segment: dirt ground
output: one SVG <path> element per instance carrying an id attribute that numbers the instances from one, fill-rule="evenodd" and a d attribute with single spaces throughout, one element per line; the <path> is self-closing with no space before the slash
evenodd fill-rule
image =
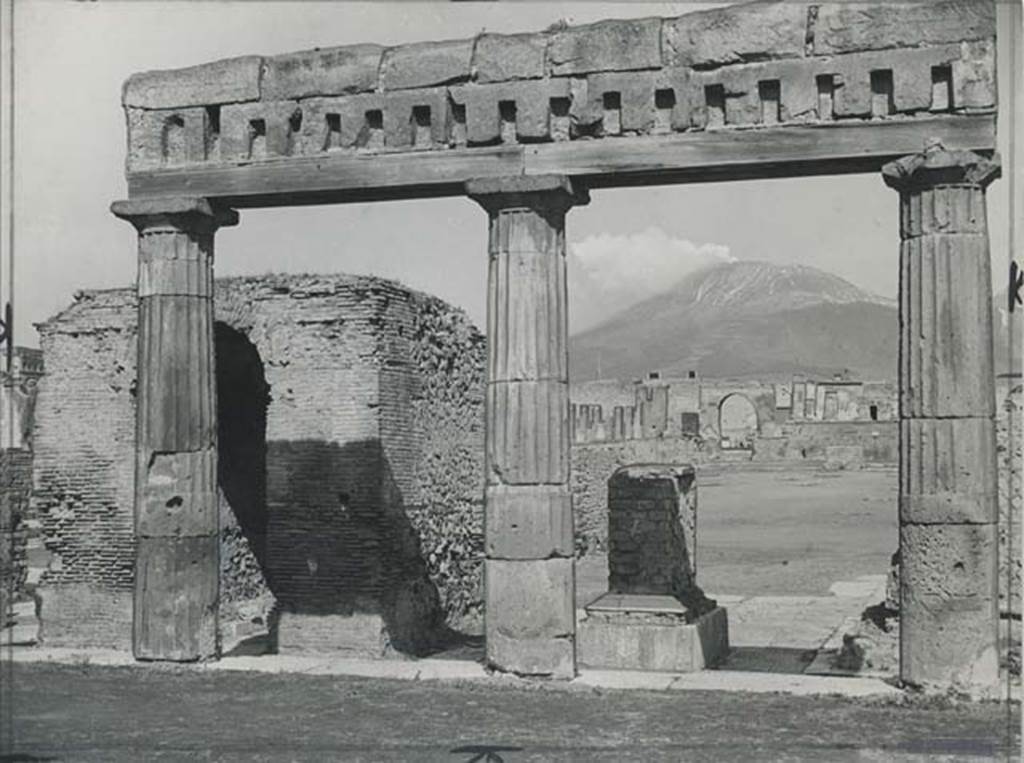
<path id="1" fill-rule="evenodd" d="M 766 595 L 828 595 L 830 585 L 839 580 L 853 580 L 862 575 L 887 574 L 891 556 L 898 546 L 898 474 L 895 468 L 827 472 L 813 467 L 761 469 L 732 466 L 702 468 L 698 475 L 697 563 L 699 584 L 706 591 L 721 594 Z M 602 555 L 583 559 L 578 565 L 578 601 L 589 601 L 607 589 L 607 561 Z"/>
<path id="2" fill-rule="evenodd" d="M 952 704 L 944 700 L 853 700 L 836 697 L 799 697 L 717 692 L 653 692 L 398 681 L 339 677 L 199 671 L 150 667 L 113 668 L 16 664 L 12 706 L 4 709 L 15 730 L 13 751 L 0 761 L 420 761 L 659 760 L 714 761 L 796 761 L 1013 760 L 1008 728 L 1020 728 L 1019 704 L 1010 715 L 1005 704 Z"/>

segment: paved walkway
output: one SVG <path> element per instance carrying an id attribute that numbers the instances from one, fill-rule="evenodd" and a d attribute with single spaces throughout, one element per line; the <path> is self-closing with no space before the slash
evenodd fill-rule
<path id="1" fill-rule="evenodd" d="M 561 685 L 570 688 L 574 686 L 626 689 L 682 690 L 713 690 L 759 692 L 782 692 L 798 695 L 833 694 L 855 697 L 899 694 L 899 689 L 877 676 L 814 675 L 807 670 L 844 621 L 884 598 L 884 576 L 866 576 L 856 581 L 836 583 L 831 596 L 714 596 L 728 611 L 732 652 L 728 661 L 718 669 L 689 674 L 583 669 L 575 680 Z M 332 655 L 268 655 L 227 656 L 215 662 L 197 664 L 190 669 L 201 671 L 242 671 L 415 680 L 472 681 L 530 683 L 513 677 L 492 673 L 476 660 L 439 657 L 416 660 L 382 660 L 342 658 Z M 35 647 L 15 647 L 7 654 L 18 663 L 42 662 L 117 666 L 136 664 L 131 655 L 122 651 Z"/>

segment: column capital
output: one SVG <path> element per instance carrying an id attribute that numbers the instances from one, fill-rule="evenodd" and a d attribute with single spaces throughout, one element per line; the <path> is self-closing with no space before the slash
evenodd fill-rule
<path id="1" fill-rule="evenodd" d="M 229 209 L 220 209 L 213 207 L 207 199 L 199 197 L 168 197 L 136 200 L 114 201 L 109 209 L 115 216 L 132 224 L 140 234 L 157 229 L 185 232 L 211 233 L 220 227 L 230 227 L 238 224 L 239 218 L 237 211 Z"/>
<path id="2" fill-rule="evenodd" d="M 465 183 L 466 194 L 490 213 L 511 208 L 528 208 L 542 214 L 565 214 L 571 207 L 585 205 L 590 202 L 587 189 L 576 188 L 569 177 L 562 175 L 521 175 L 500 177 L 472 179 Z"/>
<path id="3" fill-rule="evenodd" d="M 900 191 L 922 190 L 941 185 L 970 185 L 983 189 L 1000 176 L 1001 168 L 998 153 L 989 158 L 967 150 L 947 150 L 938 140 L 928 140 L 922 152 L 901 158 L 883 166 L 882 171 L 884 181 L 888 186 Z"/>

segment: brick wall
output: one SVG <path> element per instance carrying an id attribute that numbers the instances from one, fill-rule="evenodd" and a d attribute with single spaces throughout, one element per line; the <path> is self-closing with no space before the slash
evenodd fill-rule
<path id="1" fill-rule="evenodd" d="M 29 533 L 27 525 L 31 487 L 32 453 L 26 449 L 13 449 L 1 448 L 0 453 L 0 629 L 4 626 L 9 604 L 24 594 L 27 576 L 28 560 L 27 545 Z"/>
<path id="2" fill-rule="evenodd" d="M 577 554 L 600 553 L 607 550 L 608 515 L 607 492 L 607 481 L 617 469 L 628 464 L 645 463 L 691 463 L 698 459 L 697 445 L 693 440 L 675 439 L 649 439 L 607 443 L 574 444 L 571 453 L 571 484 Z"/>
<path id="3" fill-rule="evenodd" d="M 370 614 L 383 619 L 391 647 L 415 649 L 413 628 L 441 613 L 454 625 L 480 610 L 478 570 L 471 562 L 450 564 L 455 526 L 472 555 L 480 551 L 483 340 L 461 311 L 388 281 L 350 276 L 272 276 L 221 280 L 217 285 L 217 339 L 222 559 L 222 631 L 240 620 L 264 625 L 275 611 L 313 617 Z M 74 304 L 39 327 L 48 371 L 40 386 L 36 428 L 35 502 L 51 557 L 43 583 L 51 604 L 41 612 L 47 641 L 82 643 L 108 630 L 132 587 L 132 506 L 134 419 L 135 303 L 131 289 L 84 293 Z M 66 591 L 83 589 L 93 598 L 86 612 L 70 604 Z"/>
<path id="4" fill-rule="evenodd" d="M 696 540 L 697 502 L 694 470 L 692 466 L 664 465 L 629 465 L 616 470 L 608 482 L 609 538 L 609 589 L 612 593 L 669 595 L 685 598 L 693 587 L 696 573 Z"/>

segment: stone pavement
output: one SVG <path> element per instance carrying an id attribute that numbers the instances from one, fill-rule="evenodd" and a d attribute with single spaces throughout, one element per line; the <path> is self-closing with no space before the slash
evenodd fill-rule
<path id="1" fill-rule="evenodd" d="M 814 675 L 813 663 L 833 643 L 844 622 L 884 598 L 885 576 L 875 575 L 833 584 L 831 596 L 713 596 L 728 609 L 732 654 L 719 669 L 686 674 L 584 669 L 570 682 L 547 682 L 548 686 L 659 690 L 716 690 L 764 693 L 780 692 L 797 695 L 833 694 L 856 696 L 899 694 L 899 689 L 879 676 L 842 676 L 826 670 L 827 675 Z M 215 662 L 195 663 L 184 668 L 202 671 L 248 671 L 266 673 L 299 673 L 309 675 L 341 675 L 412 680 L 484 681 L 514 685 L 530 682 L 507 675 L 491 673 L 473 659 L 452 659 L 442 656 L 416 660 L 384 660 L 341 658 L 331 655 L 263 655 L 227 656 Z M 16 662 L 47 662 L 112 666 L 137 665 L 129 653 L 111 650 L 59 648 L 42 646 L 8 649 L 5 656 Z M 151 663 L 155 668 L 166 669 L 160 663 Z"/>

